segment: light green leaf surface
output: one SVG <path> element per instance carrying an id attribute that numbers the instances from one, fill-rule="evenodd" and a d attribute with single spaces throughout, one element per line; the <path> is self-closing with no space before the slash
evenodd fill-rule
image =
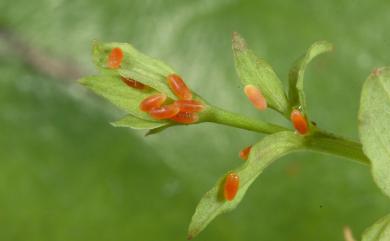
<path id="1" fill-rule="evenodd" d="M 362 241 L 389 241 L 390 239 L 390 214 L 387 215 L 376 222 L 366 230 L 363 234 Z"/>
<path id="2" fill-rule="evenodd" d="M 152 94 L 150 91 L 147 92 L 132 88 L 128 87 L 125 83 L 124 84 L 118 76 L 102 75 L 104 76 L 93 76 L 82 78 L 79 82 L 92 90 L 96 93 L 106 98 L 118 107 L 130 114 L 139 118 L 146 120 L 152 120 L 147 114 L 139 109 L 139 103 L 144 99 Z"/>
<path id="3" fill-rule="evenodd" d="M 288 115 L 289 106 L 283 86 L 280 80 L 270 65 L 263 59 L 256 56 L 253 51 L 247 48 L 246 41 L 237 33 L 233 33 L 232 42 L 232 46 L 237 73 L 243 85 L 251 84 L 259 88 L 266 99 L 269 106 L 282 114 Z"/>
<path id="4" fill-rule="evenodd" d="M 252 147 L 248 160 L 240 167 L 233 171 L 240 176 L 240 186 L 237 194 L 233 201 L 225 201 L 221 195 L 221 188 L 225 179 L 225 176 L 220 178 L 219 180 L 213 188 L 205 194 L 199 203 L 193 216 L 189 229 L 188 237 L 192 238 L 199 234 L 215 217 L 223 213 L 233 210 L 241 201 L 249 187 L 263 171 L 263 170 L 275 160 L 288 153 L 302 148 L 304 139 L 300 136 L 292 132 L 287 131 L 285 132 L 281 132 L 266 137 L 262 140 Z"/>
<path id="5" fill-rule="evenodd" d="M 127 115 L 121 119 L 111 123 L 113 126 L 118 127 L 128 127 L 134 129 L 153 129 L 162 127 L 167 125 L 170 123 L 164 122 L 159 122 L 146 120 L 136 117 L 132 115 Z"/>
<path id="6" fill-rule="evenodd" d="M 333 50 L 333 45 L 326 41 L 318 41 L 311 45 L 305 54 L 297 60 L 292 67 L 289 73 L 289 97 L 290 103 L 292 107 L 296 107 L 300 106 L 305 113 L 306 107 L 304 89 L 304 75 L 307 65 L 317 56 L 323 53 L 328 52 Z"/>
<path id="7" fill-rule="evenodd" d="M 167 85 L 166 76 L 175 72 L 171 67 L 159 60 L 153 58 L 142 53 L 136 49 L 131 44 L 125 43 L 101 43 L 95 42 L 93 46 L 93 59 L 98 68 L 104 73 L 116 73 L 122 76 L 133 79 L 151 87 L 161 92 L 166 94 L 173 99 L 176 99 L 176 97 Z M 121 48 L 124 54 L 124 58 L 119 69 L 115 70 L 106 69 L 107 58 L 111 50 L 116 47 Z"/>
<path id="8" fill-rule="evenodd" d="M 363 146 L 363 150 L 370 159 L 372 164 L 372 173 L 375 181 L 385 194 L 390 197 L 390 67 L 382 67 L 384 68 L 375 69 L 365 82 L 362 91 L 360 103 L 359 118 L 359 128 L 360 136 Z"/>

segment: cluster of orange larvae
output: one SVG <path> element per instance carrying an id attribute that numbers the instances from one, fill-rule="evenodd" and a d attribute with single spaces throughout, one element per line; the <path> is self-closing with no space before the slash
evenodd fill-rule
<path id="1" fill-rule="evenodd" d="M 146 112 L 155 120 L 163 120 L 168 119 L 178 123 L 189 124 L 197 122 L 199 119 L 198 112 L 204 111 L 204 106 L 201 102 L 194 100 L 191 92 L 181 77 L 175 74 L 171 74 L 166 77 L 169 86 L 173 92 L 179 99 L 166 105 L 168 97 L 163 93 L 160 93 L 147 97 L 140 103 L 139 107 L 141 111 Z M 119 68 L 124 56 L 122 50 L 119 48 L 113 48 L 108 57 L 107 66 L 112 69 Z M 127 78 L 121 77 L 122 81 L 130 87 L 138 89 L 144 89 L 149 87 L 135 80 Z"/>
<path id="2" fill-rule="evenodd" d="M 188 124 L 196 122 L 199 120 L 198 113 L 204 109 L 204 105 L 198 101 L 192 99 L 192 93 L 181 77 L 175 74 L 172 74 L 166 77 L 169 86 L 178 99 L 172 103 L 168 104 L 163 104 L 167 101 L 167 97 L 165 94 L 161 93 L 150 96 L 144 99 L 140 104 L 140 110 L 146 112 L 154 119 L 159 120 L 168 119 L 179 123 Z M 225 178 L 224 183 L 224 192 L 223 192 L 225 200 L 232 201 L 235 197 L 239 189 L 240 178 L 238 174 L 234 172 L 229 172 Z M 244 92 L 256 109 L 263 111 L 267 109 L 267 101 L 259 89 L 253 85 L 246 85 L 244 88 Z M 309 130 L 306 118 L 299 109 L 293 109 L 290 115 L 291 122 L 298 133 L 303 135 L 308 133 Z M 108 57 L 107 66 L 112 69 L 116 69 L 120 67 L 124 56 L 122 50 L 119 48 L 113 48 Z M 130 87 L 138 89 L 144 89 L 149 87 L 135 80 L 127 78 L 121 77 L 122 81 Z M 239 153 L 240 159 L 247 160 L 252 147 L 253 146 L 248 146 Z"/>

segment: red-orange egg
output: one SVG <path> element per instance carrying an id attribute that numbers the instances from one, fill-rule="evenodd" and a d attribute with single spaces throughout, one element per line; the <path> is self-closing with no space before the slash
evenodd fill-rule
<path id="1" fill-rule="evenodd" d="M 165 119 L 169 119 L 175 116 L 179 113 L 180 110 L 178 106 L 174 104 L 169 104 L 171 105 L 165 105 L 160 107 L 154 108 L 149 111 L 149 115 L 154 119 L 158 120 Z"/>
<path id="2" fill-rule="evenodd" d="M 240 151 L 239 155 L 241 159 L 246 160 L 247 160 L 252 147 L 253 146 L 249 146 Z"/>
<path id="3" fill-rule="evenodd" d="M 136 89 L 140 89 L 141 90 L 146 88 L 147 86 L 142 83 L 137 81 L 130 78 L 126 78 L 121 76 L 121 80 L 128 86 Z"/>
<path id="4" fill-rule="evenodd" d="M 227 201 L 232 201 L 236 195 L 238 191 L 239 187 L 240 178 L 239 177 L 236 173 L 232 172 L 230 172 L 226 177 L 224 187 L 224 196 Z"/>
<path id="5" fill-rule="evenodd" d="M 179 123 L 186 124 L 191 124 L 197 122 L 199 119 L 199 117 L 197 113 L 183 112 L 179 112 L 178 114 L 171 118 L 171 120 L 172 120 Z"/>
<path id="6" fill-rule="evenodd" d="M 304 116 L 299 110 L 295 109 L 291 112 L 290 118 L 292 122 L 294 127 L 298 132 L 299 133 L 303 135 L 307 133 L 308 131 L 308 126 L 306 118 Z"/>
<path id="7" fill-rule="evenodd" d="M 159 107 L 164 103 L 167 98 L 168 97 L 164 94 L 160 93 L 160 94 L 153 95 L 146 98 L 140 103 L 139 107 L 142 111 L 147 112 L 148 112 L 154 108 L 158 108 Z"/>
<path id="8" fill-rule="evenodd" d="M 108 60 L 107 64 L 108 68 L 116 69 L 120 67 L 124 56 L 123 51 L 119 48 L 117 47 L 112 49 L 108 57 Z"/>
<path id="9" fill-rule="evenodd" d="M 181 77 L 175 74 L 172 74 L 168 76 L 167 77 L 168 84 L 173 92 L 179 99 L 184 100 L 191 100 L 192 98 L 192 94 L 190 90 L 185 83 Z"/>
<path id="10" fill-rule="evenodd" d="M 189 113 L 197 112 L 202 112 L 200 111 L 204 110 L 204 105 L 198 101 L 196 100 L 179 100 L 175 102 L 178 106 L 179 107 L 181 112 L 191 112 Z"/>
<path id="11" fill-rule="evenodd" d="M 256 109 L 263 111 L 267 109 L 267 102 L 266 100 L 259 89 L 253 85 L 246 85 L 244 88 L 244 92 L 245 94 L 252 103 Z"/>

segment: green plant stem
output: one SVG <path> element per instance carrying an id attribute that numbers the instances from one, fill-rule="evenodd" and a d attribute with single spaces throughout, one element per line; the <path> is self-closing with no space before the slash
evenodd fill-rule
<path id="1" fill-rule="evenodd" d="M 210 107 L 205 113 L 203 118 L 205 122 L 211 122 L 221 124 L 238 128 L 261 133 L 270 134 L 282 131 L 288 130 L 287 128 L 269 123 L 261 120 L 251 118 L 234 113 L 215 107 Z"/>
<path id="2" fill-rule="evenodd" d="M 357 161 L 363 164 L 369 165 L 370 161 L 363 152 L 362 145 L 358 142 L 354 141 L 317 129 L 316 129 L 310 134 L 305 137 L 305 141 L 306 149 L 339 156 Z M 287 128 L 256 119 L 251 118 L 234 113 L 215 107 L 210 107 L 204 114 L 202 121 L 205 122 L 211 122 L 256 132 L 268 134 L 271 134 L 282 131 L 293 131 Z"/>
<path id="3" fill-rule="evenodd" d="M 349 140 L 343 137 L 337 136 L 331 133 L 326 132 L 317 130 L 311 135 L 306 137 L 306 147 L 310 150 L 326 153 L 347 158 L 348 159 L 354 160 L 366 165 L 370 165 L 370 162 L 366 155 L 363 152 L 361 143 L 355 141 Z"/>

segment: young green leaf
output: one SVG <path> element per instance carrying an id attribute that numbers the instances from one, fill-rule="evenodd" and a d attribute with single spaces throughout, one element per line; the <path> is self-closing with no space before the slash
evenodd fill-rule
<path id="1" fill-rule="evenodd" d="M 365 82 L 362 91 L 360 103 L 359 118 L 359 132 L 361 141 L 362 141 L 364 153 L 370 158 L 372 165 L 372 173 L 375 181 L 385 194 L 390 197 L 390 67 L 385 67 L 374 70 Z"/>
<path id="2" fill-rule="evenodd" d="M 221 193 L 221 192 L 225 177 L 222 177 L 211 190 L 206 193 L 199 203 L 192 218 L 188 234 L 189 240 L 197 235 L 218 215 L 229 211 L 235 208 L 239 204 L 249 187 L 268 165 L 269 165 L 276 159 L 290 152 L 295 151 L 303 147 L 304 143 L 303 137 L 292 132 L 288 131 L 283 131 L 266 137 L 255 145 L 252 148 L 247 161 L 240 167 L 233 171 L 240 176 L 240 183 L 238 192 L 233 201 L 225 201 Z"/>
<path id="3" fill-rule="evenodd" d="M 257 57 L 252 50 L 248 49 L 245 40 L 237 33 L 233 33 L 232 42 L 232 46 L 237 73 L 243 85 L 253 85 L 260 89 L 270 107 L 287 116 L 289 111 L 289 105 L 282 83 L 270 65 L 263 59 Z"/>
<path id="4" fill-rule="evenodd" d="M 82 78 L 79 82 L 92 90 L 96 93 L 106 98 L 114 104 L 126 112 L 132 115 L 145 120 L 149 120 L 154 121 L 147 114 L 139 109 L 139 105 L 142 100 L 156 92 L 150 91 L 142 91 L 129 87 L 124 83 L 121 80 L 119 76 L 114 76 L 104 75 L 102 76 L 93 76 Z"/>
<path id="5" fill-rule="evenodd" d="M 113 126 L 118 127 L 128 127 L 134 129 L 149 129 L 149 130 L 162 127 L 167 125 L 170 123 L 166 122 L 159 122 L 146 120 L 136 117 L 132 115 L 127 115 L 121 119 L 111 123 Z"/>
<path id="6" fill-rule="evenodd" d="M 323 53 L 328 52 L 333 50 L 333 45 L 326 41 L 318 41 L 311 45 L 307 52 L 295 62 L 291 69 L 289 73 L 289 98 L 291 107 L 296 107 L 300 106 L 305 114 L 306 107 L 303 82 L 304 78 L 304 73 L 307 66 L 315 57 Z"/>
<path id="7" fill-rule="evenodd" d="M 175 73 L 173 69 L 161 61 L 148 56 L 138 51 L 131 45 L 127 43 L 101 43 L 95 42 L 93 46 L 93 58 L 96 65 L 104 74 L 116 74 L 128 78 L 130 78 L 149 86 L 160 92 L 164 93 L 172 99 L 176 99 L 176 97 L 168 86 L 166 76 Z M 110 52 L 113 48 L 119 48 L 123 51 L 124 57 L 120 68 L 116 69 L 107 69 L 107 59 Z"/>
<path id="8" fill-rule="evenodd" d="M 390 239 L 390 214 L 387 215 L 376 222 L 371 226 L 365 230 L 363 234 L 362 241 L 389 241 Z"/>

